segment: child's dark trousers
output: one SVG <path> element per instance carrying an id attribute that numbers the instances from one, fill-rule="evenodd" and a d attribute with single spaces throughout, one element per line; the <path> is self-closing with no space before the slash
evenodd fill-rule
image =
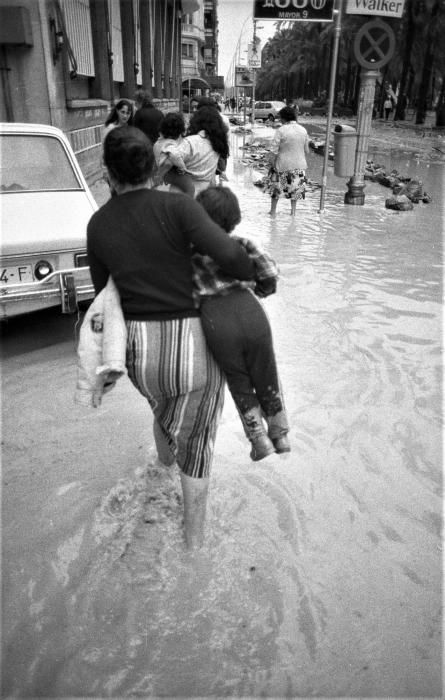
<path id="1" fill-rule="evenodd" d="M 251 409 L 259 407 L 269 427 L 269 437 L 274 438 L 287 433 L 288 427 L 276 364 L 271 328 L 265 312 L 260 302 L 248 289 L 233 289 L 227 295 L 203 297 L 201 308 L 201 315 L 204 332 L 209 348 L 226 377 L 229 389 L 242 419 L 246 414 L 251 415 Z M 247 425 L 243 422 L 245 430 Z"/>

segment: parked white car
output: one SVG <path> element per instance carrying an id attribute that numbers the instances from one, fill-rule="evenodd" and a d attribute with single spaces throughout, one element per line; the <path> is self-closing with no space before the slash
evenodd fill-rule
<path id="1" fill-rule="evenodd" d="M 89 220 L 98 207 L 90 191 L 68 140 L 61 130 L 47 125 L 14 123 L 1 123 L 0 128 L 0 202 L 1 224 L 0 265 L 0 319 L 59 305 L 63 314 L 76 311 L 78 301 L 92 299 L 94 295 L 86 254 L 86 229 Z"/>
<path id="2" fill-rule="evenodd" d="M 274 121 L 278 116 L 279 111 L 286 106 L 286 102 L 276 101 L 259 101 L 255 103 L 255 119 L 267 121 L 266 120 Z M 252 114 L 252 109 L 250 109 L 248 116 L 250 117 Z"/>

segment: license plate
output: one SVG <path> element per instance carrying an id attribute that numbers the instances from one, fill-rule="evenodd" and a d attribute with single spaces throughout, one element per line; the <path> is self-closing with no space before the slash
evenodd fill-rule
<path id="1" fill-rule="evenodd" d="M 0 268 L 0 284 L 8 284 L 23 283 L 34 282 L 33 270 L 31 265 L 23 265 L 21 266 L 16 266 L 12 267 Z"/>

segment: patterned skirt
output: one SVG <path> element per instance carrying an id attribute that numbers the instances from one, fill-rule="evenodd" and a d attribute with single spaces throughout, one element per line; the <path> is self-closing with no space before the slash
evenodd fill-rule
<path id="1" fill-rule="evenodd" d="M 307 181 L 304 170 L 297 169 L 279 172 L 271 168 L 266 177 L 264 183 L 264 191 L 272 197 L 277 198 L 283 196 L 294 201 L 305 198 L 306 184 Z"/>
<path id="2" fill-rule="evenodd" d="M 148 400 L 162 434 L 182 471 L 189 476 L 200 478 L 209 476 L 218 424 L 223 405 L 224 380 L 221 371 L 209 351 L 204 337 L 200 318 L 192 317 L 161 321 L 127 321 L 127 366 L 129 378 L 142 395 Z"/>

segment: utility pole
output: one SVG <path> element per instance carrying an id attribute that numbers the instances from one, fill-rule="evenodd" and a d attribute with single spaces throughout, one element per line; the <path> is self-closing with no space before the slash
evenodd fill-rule
<path id="1" fill-rule="evenodd" d="M 333 49 L 331 62 L 330 83 L 329 90 L 328 109 L 326 131 L 326 139 L 323 165 L 321 190 L 320 197 L 320 212 L 324 210 L 325 195 L 327 184 L 327 177 L 330 137 L 330 132 L 332 120 L 332 115 L 334 103 L 337 66 L 339 43 L 341 31 L 341 22 L 343 6 L 343 0 L 338 0 L 337 7 L 334 11 L 334 26 Z"/>

